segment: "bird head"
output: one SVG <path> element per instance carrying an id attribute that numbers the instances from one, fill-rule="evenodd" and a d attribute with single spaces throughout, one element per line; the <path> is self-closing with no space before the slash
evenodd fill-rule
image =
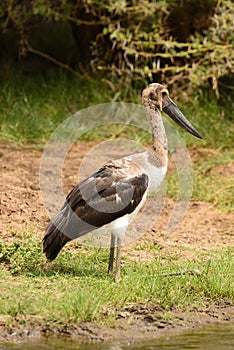
<path id="1" fill-rule="evenodd" d="M 172 100 L 169 95 L 169 93 L 166 87 L 160 84 L 156 83 L 152 83 L 147 87 L 143 90 L 142 97 L 142 103 L 146 108 L 150 108 L 152 110 L 159 111 L 163 111 L 175 121 L 179 126 L 185 130 L 198 138 L 202 139 L 202 136 L 200 134 L 185 117 L 178 107 Z"/>
<path id="2" fill-rule="evenodd" d="M 168 97 L 169 95 L 168 91 L 166 87 L 160 84 L 156 83 L 153 83 L 149 85 L 143 90 L 142 97 L 142 102 L 144 106 L 154 110 L 158 110 L 162 111 L 163 107 L 163 96 L 167 95 Z"/>

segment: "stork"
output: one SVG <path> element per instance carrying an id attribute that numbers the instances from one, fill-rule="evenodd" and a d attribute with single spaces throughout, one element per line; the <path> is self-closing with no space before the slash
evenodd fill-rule
<path id="1" fill-rule="evenodd" d="M 96 172 L 75 186 L 68 195 L 63 206 L 56 216 L 51 220 L 46 229 L 46 233 L 43 239 L 43 251 L 49 260 L 54 260 L 64 245 L 69 241 L 82 236 L 92 231 L 99 232 L 100 230 L 110 232 L 111 238 L 108 270 L 109 274 L 114 272 L 116 282 L 120 281 L 120 264 L 121 248 L 124 236 L 129 224 L 134 218 L 145 203 L 147 195 L 150 191 L 155 191 L 162 181 L 167 171 L 168 154 L 167 139 L 161 115 L 162 110 L 172 118 L 179 126 L 198 138 L 203 139 L 200 134 L 185 117 L 174 102 L 170 98 L 166 87 L 157 83 L 152 83 L 142 91 L 142 103 L 145 108 L 147 117 L 152 129 L 152 146 L 146 151 L 108 162 Z M 116 253 L 115 272 L 114 267 L 115 252 Z"/>

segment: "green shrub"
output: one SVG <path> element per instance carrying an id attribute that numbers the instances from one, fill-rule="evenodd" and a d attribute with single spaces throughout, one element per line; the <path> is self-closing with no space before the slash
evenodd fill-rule
<path id="1" fill-rule="evenodd" d="M 3 32 L 11 28 L 17 31 L 19 38 L 19 51 L 21 55 L 35 54 L 75 73 L 74 69 L 68 63 L 70 57 L 65 58 L 65 62 L 60 62 L 46 52 L 41 52 L 39 48 L 33 46 L 30 36 L 31 29 L 42 22 L 52 22 L 67 23 L 71 25 L 77 47 L 80 52 L 77 58 L 77 64 L 81 60 L 83 65 L 88 63 L 94 70 L 116 73 L 124 78 L 129 77 L 128 84 L 133 79 L 142 79 L 163 81 L 164 83 L 183 86 L 192 91 L 195 85 L 201 86 L 206 82 L 212 83 L 213 88 L 219 98 L 218 78 L 233 74 L 234 58 L 233 54 L 234 26 L 233 18 L 234 12 L 234 6 L 231 0 L 212 1 L 194 0 L 177 1 L 120 0 L 110 1 L 95 0 L 73 1 L 32 0 L 30 1 L 2 1 L 0 7 L 0 27 Z"/>

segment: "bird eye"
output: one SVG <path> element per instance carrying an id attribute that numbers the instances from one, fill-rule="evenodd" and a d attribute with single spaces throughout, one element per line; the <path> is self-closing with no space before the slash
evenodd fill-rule
<path id="1" fill-rule="evenodd" d="M 156 100 L 156 96 L 154 92 L 150 92 L 149 97 L 151 100 Z"/>
<path id="2" fill-rule="evenodd" d="M 167 94 L 167 92 L 163 91 L 162 94 L 162 96 L 166 96 Z"/>

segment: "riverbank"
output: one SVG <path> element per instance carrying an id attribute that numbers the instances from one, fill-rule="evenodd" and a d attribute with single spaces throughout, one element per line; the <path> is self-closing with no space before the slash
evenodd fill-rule
<path id="1" fill-rule="evenodd" d="M 156 305 L 150 304 L 137 304 L 124 308 L 117 317 L 116 324 L 112 327 L 91 322 L 85 322 L 78 324 L 70 323 L 62 324 L 50 322 L 36 317 L 25 317 L 24 322 L 16 318 L 14 320 L 0 317 L 0 342 L 18 342 L 31 341 L 43 337 L 63 336 L 78 341 L 105 342 L 111 342 L 115 341 L 128 343 L 154 339 L 169 334 L 176 334 L 198 329 L 205 325 L 222 324 L 234 324 L 234 306 L 223 302 L 218 305 L 207 302 L 208 306 L 204 306 L 190 311 L 177 310 L 173 310 L 167 313 L 167 318 L 160 316 L 162 311 Z"/>

